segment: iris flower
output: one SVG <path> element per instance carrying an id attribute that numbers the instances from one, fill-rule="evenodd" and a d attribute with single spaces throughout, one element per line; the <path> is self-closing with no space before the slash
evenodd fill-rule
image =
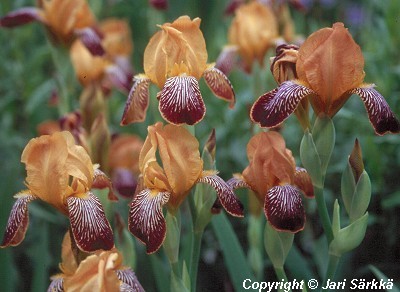
<path id="1" fill-rule="evenodd" d="M 302 201 L 302 194 L 308 197 L 314 197 L 313 188 L 310 176 L 304 168 L 296 167 L 294 159 L 290 150 L 286 148 L 284 138 L 277 132 L 262 132 L 251 138 L 247 146 L 247 155 L 249 160 L 249 164 L 243 172 L 235 176 L 227 182 L 233 189 L 244 187 L 251 189 L 255 194 L 260 202 L 264 207 L 264 212 L 268 220 L 274 228 L 281 231 L 298 232 L 304 228 L 305 220 L 305 213 Z"/>
<path id="2" fill-rule="evenodd" d="M 148 135 L 145 141 L 139 157 L 139 167 L 141 172 L 143 188 L 134 197 L 130 205 L 128 227 L 131 232 L 135 236 L 147 246 L 147 253 L 152 253 L 157 251 L 163 243 L 166 233 L 166 223 L 163 215 L 162 208 L 165 204 L 173 212 L 177 209 L 189 193 L 192 187 L 198 183 L 207 183 L 215 189 L 220 202 L 227 212 L 234 216 L 243 217 L 243 207 L 225 181 L 219 177 L 215 171 L 203 171 L 203 163 L 198 149 L 199 144 L 195 137 L 182 127 L 171 125 L 163 126 L 161 122 L 148 127 Z"/>
<path id="3" fill-rule="evenodd" d="M 229 101 L 232 108 L 235 96 L 230 82 L 222 72 L 211 64 L 207 64 L 208 55 L 204 38 L 200 28 L 201 19 L 197 18 L 192 20 L 187 16 L 181 16 L 172 23 L 166 23 L 160 26 L 160 30 L 151 38 L 144 52 L 144 73 L 134 76 L 133 85 L 130 91 L 123 115 L 121 125 L 126 125 L 130 123 L 144 121 L 149 102 L 149 87 L 152 82 L 161 89 L 157 96 L 159 103 L 159 110 L 163 118 L 171 124 L 185 124 L 192 125 L 201 121 L 205 114 L 206 110 L 200 90 L 198 81 L 202 76 L 209 87 L 216 96 Z"/>
<path id="4" fill-rule="evenodd" d="M 93 55 L 104 55 L 104 50 L 101 44 L 101 36 L 96 29 L 96 19 L 89 6 L 85 0 L 38 0 L 38 7 L 23 7 L 9 13 L 0 19 L 0 27 L 11 28 L 29 23 L 34 21 L 38 21 L 44 24 L 48 31 L 54 43 L 69 47 L 76 38 L 80 38 Z"/>
<path id="5" fill-rule="evenodd" d="M 83 251 L 89 252 L 99 249 L 109 250 L 114 246 L 112 230 L 99 200 L 92 192 L 90 188 L 99 188 L 110 187 L 109 198 L 116 199 L 111 191 L 111 183 L 104 173 L 98 169 L 98 165 L 93 165 L 89 156 L 83 147 L 76 145 L 71 133 L 64 131 L 32 139 L 25 148 L 22 154 L 21 160 L 25 165 L 27 173 L 26 182 L 27 189 L 15 194 L 16 199 L 9 218 L 1 247 L 15 246 L 21 243 L 24 238 L 29 224 L 28 209 L 28 203 L 39 199 L 51 205 L 69 218 L 73 236 L 78 247 Z"/>
<path id="6" fill-rule="evenodd" d="M 364 84 L 364 59 L 360 48 L 355 42 L 343 23 L 335 23 L 332 28 L 323 28 L 310 35 L 299 49 L 296 64 L 297 79 L 283 82 L 279 87 L 259 97 L 252 107 L 250 116 L 252 120 L 264 127 L 273 127 L 279 125 L 293 112 L 304 98 L 308 98 L 316 115 L 333 117 L 353 93 L 359 95 L 364 103 L 371 123 L 377 135 L 382 135 L 387 132 L 398 133 L 400 129 L 400 125 L 383 96 L 374 88 L 374 84 Z"/>
<path id="7" fill-rule="evenodd" d="M 71 46 L 70 51 L 70 57 L 79 81 L 83 86 L 94 85 L 100 86 L 106 93 L 112 85 L 124 92 L 128 93 L 130 89 L 130 82 L 133 75 L 133 70 L 129 59 L 133 49 L 133 43 L 131 37 L 131 32 L 128 24 L 125 20 L 109 18 L 103 21 L 98 24 L 98 30 L 102 36 L 101 43 L 105 53 L 101 56 L 92 55 L 83 42 L 79 39 L 75 40 Z"/>
<path id="8" fill-rule="evenodd" d="M 240 56 L 244 62 L 244 67 L 247 72 L 251 72 L 252 66 L 255 61 L 258 61 L 261 66 L 263 63 L 266 52 L 274 45 L 274 41 L 278 36 L 278 24 L 275 16 L 272 10 L 268 7 L 256 1 L 251 2 L 240 6 L 236 9 L 234 18 L 228 32 L 229 44 L 235 46 L 238 51 Z M 230 48 L 228 45 L 228 51 Z"/>
<path id="9" fill-rule="evenodd" d="M 98 251 L 89 255 L 77 265 L 71 246 L 71 239 L 68 232 L 64 238 L 62 246 L 62 262 L 60 266 L 62 273 L 53 276 L 48 291 L 78 291 L 82 292 L 101 291 L 131 291 L 140 292 L 144 291 L 135 274 L 130 268 L 122 265 L 123 258 L 120 252 L 115 248 L 108 251 Z"/>

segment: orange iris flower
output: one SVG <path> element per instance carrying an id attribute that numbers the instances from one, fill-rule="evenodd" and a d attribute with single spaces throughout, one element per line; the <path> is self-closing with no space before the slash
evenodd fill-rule
<path id="1" fill-rule="evenodd" d="M 211 90 L 217 96 L 234 104 L 235 96 L 230 82 L 222 72 L 211 64 L 207 64 L 208 55 L 204 38 L 200 28 L 201 19 L 197 18 L 192 20 L 187 16 L 181 16 L 172 23 L 166 23 L 160 26 L 161 30 L 156 33 L 150 40 L 144 52 L 144 74 L 139 74 L 134 77 L 134 82 L 130 92 L 122 119 L 121 125 L 126 125 L 130 123 L 144 121 L 149 102 L 149 86 L 151 82 L 157 85 L 161 90 L 157 95 L 160 113 L 167 122 L 174 124 L 185 124 L 192 125 L 201 121 L 205 114 L 206 109 L 200 91 L 198 80 L 203 77 Z"/>
<path id="2" fill-rule="evenodd" d="M 228 35 L 230 44 L 236 46 L 240 56 L 243 60 L 246 71 L 251 72 L 252 65 L 257 60 L 261 66 L 263 63 L 266 52 L 274 45 L 274 41 L 278 36 L 278 24 L 273 11 L 268 7 L 257 1 L 253 1 L 249 3 L 242 5 L 235 11 L 235 16 L 229 29 Z"/>
<path id="3" fill-rule="evenodd" d="M 101 56 L 92 55 L 83 42 L 79 39 L 75 40 L 72 45 L 70 51 L 70 57 L 79 81 L 82 85 L 87 86 L 91 84 L 98 84 L 105 88 L 109 88 L 111 84 L 125 92 L 129 92 L 131 79 L 133 75 L 133 70 L 130 61 L 130 56 L 133 50 L 133 42 L 131 36 L 131 32 L 127 21 L 118 19 L 111 18 L 100 22 L 97 29 L 102 36 L 101 43 L 105 53 Z"/>
<path id="4" fill-rule="evenodd" d="M 264 207 L 264 212 L 266 217 L 274 228 L 281 231 L 298 232 L 304 228 L 305 220 L 305 212 L 302 202 L 301 193 L 310 198 L 314 196 L 312 181 L 306 170 L 295 165 L 295 161 L 290 150 L 286 148 L 284 139 L 279 133 L 273 132 L 262 132 L 251 138 L 247 146 L 247 155 L 249 160 L 249 164 L 241 175 L 236 175 L 227 182 L 234 189 L 241 187 L 245 187 L 251 189 L 256 195 L 260 202 Z"/>
<path id="5" fill-rule="evenodd" d="M 83 147 L 75 144 L 74 138 L 70 132 L 64 131 L 31 139 L 22 153 L 21 161 L 26 165 L 27 176 L 26 181 L 27 190 L 22 191 L 15 195 L 16 199 L 9 218 L 1 247 L 18 245 L 24 238 L 29 223 L 28 210 L 28 204 L 35 199 L 39 199 L 51 205 L 64 214 L 69 217 L 72 232 L 77 246 L 82 250 L 88 252 L 100 249 L 110 250 L 114 245 L 112 231 L 99 199 L 91 192 L 91 188 L 102 188 L 106 187 L 110 188 L 109 199 L 116 199 L 111 190 L 111 183 L 104 173 L 98 169 L 98 165 L 93 165 L 89 156 Z"/>
<path id="6" fill-rule="evenodd" d="M 355 42 L 343 23 L 335 23 L 332 28 L 323 28 L 310 35 L 299 49 L 296 64 L 297 79 L 284 82 L 277 88 L 259 97 L 252 107 L 250 116 L 252 120 L 264 127 L 273 127 L 279 125 L 293 112 L 304 98 L 308 98 L 317 116 L 333 117 L 353 93 L 360 96 L 368 113 L 369 119 L 377 134 L 382 135 L 387 132 L 398 133 L 400 129 L 400 124 L 387 103 L 380 93 L 374 89 L 374 85 L 364 83 L 364 59 L 360 48 Z"/>
<path id="7" fill-rule="evenodd" d="M 71 248 L 71 239 L 69 233 L 66 233 L 62 245 L 62 262 L 60 266 L 62 273 L 55 275 L 51 277 L 52 281 L 47 291 L 79 291 L 83 292 L 100 291 L 135 291 L 140 292 L 144 291 L 135 274 L 130 268 L 122 265 L 123 258 L 121 253 L 116 248 L 106 251 L 98 251 L 88 256 L 78 264 L 77 263 Z"/>
<path id="8" fill-rule="evenodd" d="M 24 7 L 11 12 L 0 19 L 0 27 L 12 28 L 18 26 L 26 24 L 33 21 L 38 21 L 44 24 L 48 31 L 53 41 L 57 44 L 69 47 L 76 38 L 80 38 L 93 55 L 100 55 L 104 54 L 104 50 L 101 44 L 101 36 L 95 29 L 96 23 L 96 19 L 89 6 L 85 0 L 39 0 L 38 7 Z"/>
<path id="9" fill-rule="evenodd" d="M 197 139 L 182 127 L 171 125 L 164 126 L 160 122 L 148 127 L 148 135 L 145 141 L 139 157 L 139 166 L 142 177 L 143 190 L 138 190 L 130 205 L 128 227 L 131 232 L 135 236 L 147 246 L 147 253 L 152 253 L 158 250 L 163 243 L 166 233 L 166 224 L 161 207 L 166 204 L 172 211 L 176 210 L 189 193 L 192 187 L 198 183 L 208 183 L 216 190 L 219 201 L 228 213 L 234 216 L 243 217 L 243 208 L 241 204 L 225 181 L 219 177 L 215 171 L 203 171 L 203 163 L 198 149 L 199 145 Z M 156 160 L 160 156 L 161 164 Z"/>

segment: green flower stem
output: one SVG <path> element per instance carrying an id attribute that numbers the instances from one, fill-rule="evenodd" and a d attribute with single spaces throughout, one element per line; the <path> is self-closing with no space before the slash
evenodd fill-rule
<path id="1" fill-rule="evenodd" d="M 285 283 L 289 281 L 288 280 L 287 276 L 283 267 L 274 267 L 275 273 L 277 277 L 278 281 L 279 281 L 283 280 Z M 278 291 L 292 291 L 291 289 L 287 290 L 286 289 L 284 290 L 278 289 Z"/>
<path id="2" fill-rule="evenodd" d="M 196 291 L 197 283 L 198 264 L 199 262 L 200 257 L 201 245 L 203 233 L 204 230 L 195 230 L 193 233 L 191 257 L 190 268 L 189 273 L 190 275 L 191 291 Z"/>
<path id="3" fill-rule="evenodd" d="M 328 265 L 324 280 L 323 285 L 320 287 L 325 287 L 328 279 L 331 280 L 334 278 L 336 271 L 340 258 L 339 256 L 334 255 L 330 254 L 329 256 Z"/>
<path id="4" fill-rule="evenodd" d="M 315 197 L 317 205 L 318 212 L 326 235 L 327 236 L 328 244 L 333 240 L 334 236 L 333 234 L 331 221 L 326 204 L 323 191 L 323 187 L 319 187 L 315 186 L 314 188 L 315 192 Z"/>
<path id="5" fill-rule="evenodd" d="M 58 107 L 59 115 L 63 116 L 69 112 L 70 112 L 70 103 L 68 86 L 67 81 L 70 75 L 74 76 L 73 70 L 71 70 L 72 65 L 70 63 L 68 51 L 62 48 L 56 47 L 48 41 L 48 46 L 49 46 L 52 58 L 56 71 L 56 77 L 55 79 L 57 84 L 59 101 L 58 102 Z"/>

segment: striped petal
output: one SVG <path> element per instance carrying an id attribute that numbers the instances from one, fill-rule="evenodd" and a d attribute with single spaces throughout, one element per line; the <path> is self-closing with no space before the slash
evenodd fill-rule
<path id="1" fill-rule="evenodd" d="M 167 79 L 161 92 L 159 95 L 159 109 L 164 119 L 170 123 L 175 125 L 184 124 L 193 125 L 201 121 L 205 114 L 206 110 L 200 91 L 197 79 L 191 76 L 182 75 L 180 76 L 171 77 Z"/>
<path id="2" fill-rule="evenodd" d="M 306 169 L 300 167 L 296 167 L 294 179 L 294 183 L 299 189 L 303 191 L 304 195 L 308 198 L 313 198 L 314 196 L 314 190 L 311 178 Z"/>
<path id="3" fill-rule="evenodd" d="M 15 246 L 19 245 L 23 240 L 29 224 L 28 203 L 36 199 L 37 197 L 33 195 L 27 190 L 19 193 L 15 196 L 17 200 L 14 204 L 11 211 L 7 224 L 2 243 L 0 247 Z"/>
<path id="4" fill-rule="evenodd" d="M 395 116 L 391 110 L 388 104 L 382 95 L 375 89 L 373 84 L 369 84 L 364 86 L 350 90 L 350 94 L 351 93 L 359 95 L 364 103 L 366 109 L 371 123 L 374 128 L 376 134 L 380 135 L 384 135 L 388 132 L 393 133 L 400 133 L 400 125 L 399 121 Z"/>
<path id="5" fill-rule="evenodd" d="M 116 270 L 116 272 L 118 279 L 122 282 L 121 284 L 121 288 L 124 287 L 125 290 L 119 289 L 122 291 L 126 291 L 143 292 L 145 291 L 141 284 L 139 282 L 134 272 L 129 268 L 125 268 L 125 269 Z M 126 286 L 122 286 L 122 285 L 126 285 Z"/>
<path id="6" fill-rule="evenodd" d="M 42 21 L 42 17 L 41 13 L 39 9 L 34 7 L 22 7 L 5 15 L 5 16 L 0 18 L 0 27 L 11 28 L 17 27 L 18 26 L 27 24 L 34 21 Z"/>
<path id="7" fill-rule="evenodd" d="M 143 243 L 147 246 L 147 253 L 150 254 L 156 252 L 161 247 L 166 235 L 166 223 L 162 211 L 162 206 L 168 202 L 170 195 L 168 192 L 160 192 L 155 194 L 149 189 L 144 189 L 134 197 L 130 205 L 128 224 L 128 228 L 132 234 L 138 238 Z"/>
<path id="8" fill-rule="evenodd" d="M 77 245 L 82 251 L 89 252 L 95 251 L 100 249 L 109 250 L 114 246 L 113 233 L 110 225 L 106 217 L 102 206 L 98 198 L 88 191 L 86 198 L 72 197 L 73 196 L 67 198 L 67 202 L 70 222 L 73 236 Z"/>
<path id="9" fill-rule="evenodd" d="M 200 183 L 206 183 L 212 186 L 216 190 L 217 194 L 219 200 L 214 203 L 213 209 L 217 207 L 219 203 L 223 206 L 226 211 L 233 216 L 238 217 L 244 217 L 243 210 L 243 206 L 241 202 L 237 198 L 233 192 L 231 188 L 223 179 L 216 175 L 207 175 L 200 178 L 197 182 Z"/>
<path id="10" fill-rule="evenodd" d="M 50 284 L 47 290 L 47 292 L 63 292 L 64 290 L 64 277 L 63 279 L 62 275 L 57 275 L 52 277 L 51 278 L 52 282 Z"/>
<path id="11" fill-rule="evenodd" d="M 106 53 L 101 43 L 101 36 L 97 31 L 92 28 L 88 27 L 83 28 L 75 30 L 76 34 L 84 45 L 89 51 L 93 56 L 102 56 Z"/>
<path id="12" fill-rule="evenodd" d="M 133 80 L 133 84 L 128 96 L 121 122 L 122 126 L 137 122 L 143 122 L 146 116 L 146 112 L 149 104 L 149 93 L 150 79 L 141 74 L 134 76 Z"/>
<path id="13" fill-rule="evenodd" d="M 279 87 L 260 96 L 251 108 L 250 116 L 253 122 L 259 123 L 261 127 L 274 127 L 280 124 L 293 113 L 302 99 L 313 93 L 313 91 L 306 87 L 292 81 L 287 81 L 282 83 Z"/>
<path id="14" fill-rule="evenodd" d="M 300 192 L 297 188 L 290 185 L 285 185 L 283 186 L 275 186 L 268 191 L 265 199 L 264 210 L 266 217 L 274 228 L 280 231 L 288 231 L 294 233 L 303 230 L 305 223 L 305 213 L 302 202 Z"/>
<path id="15" fill-rule="evenodd" d="M 233 108 L 235 103 L 235 94 L 231 83 L 225 74 L 220 70 L 214 67 L 206 69 L 203 75 L 207 85 L 216 96 L 230 103 L 230 108 Z"/>
<path id="16" fill-rule="evenodd" d="M 227 184 L 234 190 L 238 188 L 246 188 L 251 189 L 251 188 L 245 181 L 241 179 L 236 177 L 233 177 L 227 181 Z"/>

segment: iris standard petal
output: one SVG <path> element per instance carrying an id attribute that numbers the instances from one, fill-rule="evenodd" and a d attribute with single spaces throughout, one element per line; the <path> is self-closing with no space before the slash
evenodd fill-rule
<path id="1" fill-rule="evenodd" d="M 143 75 L 136 75 L 133 79 L 133 84 L 128 96 L 128 100 L 127 100 L 120 125 L 127 125 L 131 123 L 144 121 L 146 116 L 146 112 L 149 105 L 149 93 L 150 79 Z"/>
<path id="2" fill-rule="evenodd" d="M 203 75 L 204 79 L 205 79 L 206 83 L 212 92 L 218 97 L 230 103 L 230 108 L 233 108 L 235 103 L 235 94 L 231 83 L 225 74 L 220 70 L 214 67 L 209 67 L 211 68 L 206 69 Z"/>
<path id="3" fill-rule="evenodd" d="M 237 198 L 233 192 L 231 188 L 223 179 L 218 176 L 214 174 L 215 175 L 209 175 L 203 176 L 197 181 L 200 183 L 206 183 L 213 187 L 217 193 L 219 201 L 227 212 L 233 216 L 238 217 L 244 217 L 243 210 L 243 206 L 241 202 Z"/>
<path id="4" fill-rule="evenodd" d="M 14 204 L 9 217 L 1 246 L 3 248 L 9 246 L 15 246 L 20 244 L 24 238 L 29 224 L 28 203 L 38 198 L 32 194 L 29 190 L 19 192 L 16 196 L 15 196 L 17 200 Z"/>
<path id="5" fill-rule="evenodd" d="M 134 197 L 130 205 L 128 224 L 128 228 L 133 235 L 146 245 L 148 254 L 154 253 L 161 247 L 166 235 L 166 223 L 162 211 L 162 206 L 168 202 L 170 195 L 168 192 L 162 192 L 154 194 L 150 189 L 144 189 Z"/>
<path id="6" fill-rule="evenodd" d="M 183 124 L 194 125 L 202 120 L 205 114 L 206 110 L 200 91 L 199 85 L 197 79 L 191 76 L 184 75 L 172 77 L 167 79 L 163 88 L 159 96 L 159 109 L 164 119 L 170 123 L 178 125 Z"/>
<path id="7" fill-rule="evenodd" d="M 260 124 L 263 127 L 275 127 L 282 123 L 295 110 L 302 99 L 312 94 L 312 90 L 293 81 L 285 81 L 278 88 L 268 92 L 258 98 L 251 108 L 250 116 L 253 121 Z"/>
<path id="8" fill-rule="evenodd" d="M 303 230 L 305 223 L 305 212 L 303 207 L 302 200 L 299 190 L 295 187 L 290 185 L 285 185 L 281 186 L 275 186 L 268 191 L 265 199 L 264 210 L 266 217 L 274 228 L 280 231 L 288 231 L 294 233 Z"/>
<path id="9" fill-rule="evenodd" d="M 74 197 L 72 196 L 67 198 L 68 209 L 71 228 L 76 244 L 82 251 L 91 252 L 99 249 L 110 250 L 114 245 L 112 229 L 105 215 L 104 210 L 98 198 L 90 192 L 88 192 L 86 197 Z"/>
<path id="10" fill-rule="evenodd" d="M 364 103 L 366 109 L 371 123 L 374 128 L 376 134 L 380 135 L 384 135 L 388 132 L 393 133 L 399 133 L 400 129 L 400 125 L 399 121 L 395 116 L 391 110 L 388 104 L 382 95 L 375 89 L 373 84 L 366 84 L 364 86 L 350 90 L 350 93 L 359 95 Z"/>

